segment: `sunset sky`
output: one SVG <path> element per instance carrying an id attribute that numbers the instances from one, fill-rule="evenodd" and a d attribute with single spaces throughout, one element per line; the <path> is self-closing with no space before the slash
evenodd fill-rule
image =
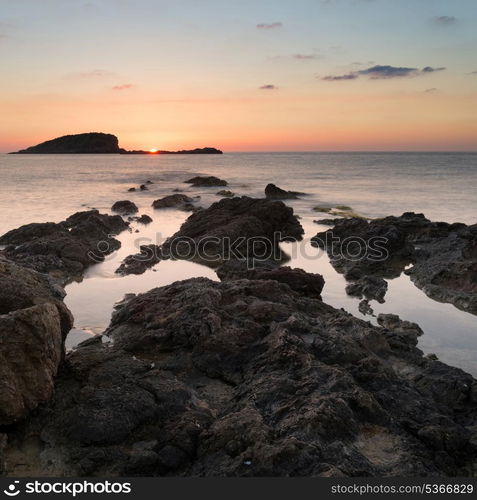
<path id="1" fill-rule="evenodd" d="M 477 150 L 477 0 L 13 0 L 0 0 L 0 151 L 12 151 L 65 134 L 98 131 L 117 134 L 121 146 L 130 149 L 174 149 L 213 146 L 229 151 L 414 150 Z"/>

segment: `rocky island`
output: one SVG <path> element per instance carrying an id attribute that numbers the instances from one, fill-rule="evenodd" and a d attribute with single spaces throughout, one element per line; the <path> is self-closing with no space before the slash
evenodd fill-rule
<path id="1" fill-rule="evenodd" d="M 219 149 L 209 147 L 201 148 L 197 148 L 189 150 L 171 151 L 153 149 L 149 151 L 139 150 L 135 150 L 129 151 L 119 147 L 119 140 L 115 135 L 95 132 L 77 134 L 62 136 L 9 154 L 223 154 Z"/>

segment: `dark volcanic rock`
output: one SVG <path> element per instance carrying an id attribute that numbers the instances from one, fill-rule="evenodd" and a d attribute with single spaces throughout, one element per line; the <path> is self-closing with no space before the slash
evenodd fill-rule
<path id="1" fill-rule="evenodd" d="M 120 247 L 120 242 L 111 236 L 128 228 L 128 224 L 119 215 L 113 216 L 100 214 L 97 210 L 76 213 L 61 223 L 35 223 L 26 225 L 8 232 L 0 238 L 0 245 L 8 245 L 3 252 L 5 256 L 19 264 L 36 270 L 43 273 L 50 273 L 64 283 L 73 278 L 80 277 L 85 269 L 90 265 L 102 261 L 104 257 Z"/>
<path id="2" fill-rule="evenodd" d="M 228 183 L 225 181 L 213 176 L 197 176 L 184 182 L 191 184 L 196 187 L 211 186 L 227 186 Z"/>
<path id="3" fill-rule="evenodd" d="M 18 154 L 96 154 L 100 153 L 107 154 L 119 153 L 122 151 L 118 145 L 118 138 L 111 134 L 91 132 L 82 134 L 68 135 L 44 142 L 38 145 L 30 147 L 26 149 L 18 151 Z"/>
<path id="4" fill-rule="evenodd" d="M 333 228 L 314 237 L 314 244 L 326 249 L 336 270 L 344 274 L 347 280 L 355 281 L 367 275 L 391 278 L 399 276 L 408 264 L 413 264 L 412 269 L 406 270 L 415 284 L 433 299 L 443 302 L 449 302 L 461 309 L 477 315 L 477 225 L 469 226 L 460 223 L 452 224 L 428 221 L 422 214 L 406 213 L 399 217 L 389 217 L 368 222 L 362 219 L 353 218 L 336 220 Z"/>
<path id="5" fill-rule="evenodd" d="M 48 276 L 21 267 L 0 257 L 0 426 L 10 425 L 23 418 L 40 404 L 48 401 L 53 391 L 54 378 L 64 354 L 64 339 L 73 325 L 73 317 L 62 301 L 65 294 L 64 290 L 50 280 Z M 0 442 L 0 455 L 2 454 Z"/>
<path id="6" fill-rule="evenodd" d="M 115 272 L 118 274 L 124 275 L 137 274 L 135 275 L 143 274 L 148 269 L 154 266 L 162 260 L 164 259 L 162 252 L 160 247 L 154 244 L 140 245 L 140 253 L 131 255 L 125 258 L 124 260 Z"/>
<path id="7" fill-rule="evenodd" d="M 477 395 L 476 380 L 459 370 L 423 356 L 415 345 L 416 328 L 395 318 L 381 318 L 384 327 L 377 327 L 292 290 L 288 285 L 272 280 L 246 280 L 215 282 L 201 278 L 177 283 L 142 294 L 124 303 L 114 314 L 107 333 L 115 342 L 107 347 L 99 338 L 86 343 L 69 355 L 57 382 L 54 400 L 13 437 L 18 448 L 39 432 L 42 443 L 32 463 L 42 463 L 46 474 L 58 463 L 63 474 L 74 475 L 285 476 L 468 476 L 475 464 Z"/>
<path id="8" fill-rule="evenodd" d="M 229 199 L 225 198 L 213 204 L 208 208 L 193 214 L 188 218 L 177 233 L 167 240 L 163 247 L 164 253 L 179 258 L 197 260 L 214 267 L 226 260 L 233 258 L 251 258 L 280 260 L 281 252 L 278 245 L 280 241 L 301 240 L 304 232 L 302 227 L 293 213 L 293 209 L 278 201 L 274 201 L 244 197 Z"/>
<path id="9" fill-rule="evenodd" d="M 284 190 L 280 188 L 273 184 L 268 184 L 265 189 L 265 194 L 266 198 L 271 199 L 277 200 L 284 199 L 297 199 L 299 195 L 304 195 L 304 193 L 289 191 Z"/>
<path id="10" fill-rule="evenodd" d="M 346 293 L 351 296 L 355 296 L 361 298 L 365 298 L 369 300 L 375 300 L 381 303 L 385 302 L 384 298 L 388 288 L 387 282 L 381 278 L 373 276 L 366 276 L 346 286 Z"/>
<path id="11" fill-rule="evenodd" d="M 144 214 L 140 216 L 129 217 L 128 220 L 133 221 L 135 221 L 142 224 L 147 225 L 153 222 L 153 220 L 149 215 L 145 214 Z"/>
<path id="12" fill-rule="evenodd" d="M 234 197 L 235 195 L 232 191 L 228 190 L 222 190 L 218 192 L 217 191 L 217 196 L 226 197 Z"/>
<path id="13" fill-rule="evenodd" d="M 111 208 L 111 210 L 118 213 L 122 215 L 126 215 L 133 214 L 138 212 L 138 208 L 136 204 L 128 200 L 123 200 L 115 202 Z"/>
<path id="14" fill-rule="evenodd" d="M 154 209 L 172 208 L 176 208 L 181 210 L 190 211 L 194 210 L 193 199 L 183 194 L 173 194 L 165 197 L 161 199 L 155 200 L 152 205 Z"/>
<path id="15" fill-rule="evenodd" d="M 270 261 L 255 261 L 247 264 L 247 261 L 231 260 L 226 262 L 217 269 L 217 274 L 222 281 L 229 280 L 245 279 L 254 280 L 273 280 L 286 284 L 294 291 L 309 297 L 321 298 L 321 293 L 324 286 L 324 280 L 322 276 L 318 274 L 307 273 L 302 269 L 286 267 L 278 267 L 276 262 Z"/>

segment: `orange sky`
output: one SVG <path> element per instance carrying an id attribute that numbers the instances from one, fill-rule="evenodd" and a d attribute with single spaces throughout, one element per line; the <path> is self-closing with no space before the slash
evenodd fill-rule
<path id="1" fill-rule="evenodd" d="M 290 2 L 277 1 L 271 10 L 247 0 L 241 6 L 205 0 L 199 12 L 196 3 L 185 0 L 175 3 L 145 0 L 96 0 L 77 7 L 54 0 L 39 2 L 24 0 L 6 7 L 0 19 L 0 53 L 3 69 L 0 85 L 0 151 L 13 151 L 65 134 L 99 131 L 116 134 L 125 149 L 174 149 L 213 146 L 229 151 L 411 150 L 477 150 L 477 67 L 473 67 L 477 44 L 471 20 L 477 20 L 476 3 L 463 0 L 441 21 L 429 0 L 418 3 L 405 0 L 387 9 L 378 1 L 337 0 L 333 2 L 298 1 L 303 9 L 291 9 Z"/>

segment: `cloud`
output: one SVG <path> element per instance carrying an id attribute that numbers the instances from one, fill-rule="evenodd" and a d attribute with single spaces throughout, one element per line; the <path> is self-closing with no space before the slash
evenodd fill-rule
<path id="1" fill-rule="evenodd" d="M 423 92 L 428 93 L 434 93 L 438 91 L 438 89 L 436 88 L 431 88 L 427 89 Z"/>
<path id="2" fill-rule="evenodd" d="M 293 59 L 302 60 L 310 60 L 317 59 L 320 57 L 316 54 L 302 54 L 298 53 L 298 54 L 291 55 Z"/>
<path id="3" fill-rule="evenodd" d="M 134 85 L 130 83 L 125 83 L 127 84 L 116 85 L 112 87 L 112 90 L 120 91 L 130 89 L 134 87 Z"/>
<path id="4" fill-rule="evenodd" d="M 266 30 L 275 29 L 283 27 L 283 24 L 280 22 L 273 22 L 271 23 L 261 23 L 256 25 L 257 30 L 258 29 L 262 29 Z"/>
<path id="5" fill-rule="evenodd" d="M 259 89 L 262 90 L 277 90 L 278 88 L 278 87 L 272 84 L 265 84 L 267 85 L 260 86 Z"/>
<path id="6" fill-rule="evenodd" d="M 434 67 L 426 66 L 428 67 L 424 67 L 422 70 L 423 73 L 430 73 L 442 71 L 446 70 L 446 68 L 444 67 L 432 68 Z"/>
<path id="7" fill-rule="evenodd" d="M 446 69 L 445 67 L 440 67 L 436 68 L 427 66 L 420 70 L 416 68 L 402 67 L 396 67 L 388 65 L 376 65 L 366 69 L 352 72 L 342 75 L 329 75 L 322 78 L 322 80 L 329 81 L 336 81 L 353 80 L 357 79 L 361 76 L 367 76 L 371 80 L 399 78 L 419 76 L 425 74 L 442 71 Z"/>
<path id="8" fill-rule="evenodd" d="M 437 16 L 433 18 L 435 23 L 442 26 L 447 26 L 455 24 L 457 22 L 457 18 L 453 16 L 449 16 L 445 15 L 443 16 Z"/>
<path id="9" fill-rule="evenodd" d="M 95 69 L 87 71 L 80 72 L 76 72 L 68 74 L 65 78 L 70 79 L 82 79 L 97 78 L 112 77 L 117 75 L 110 71 L 102 69 Z"/>
<path id="10" fill-rule="evenodd" d="M 337 81 L 354 80 L 358 78 L 359 77 L 357 73 L 350 73 L 348 74 L 335 76 L 331 75 L 323 77 L 322 76 L 322 80 L 329 81 Z"/>

